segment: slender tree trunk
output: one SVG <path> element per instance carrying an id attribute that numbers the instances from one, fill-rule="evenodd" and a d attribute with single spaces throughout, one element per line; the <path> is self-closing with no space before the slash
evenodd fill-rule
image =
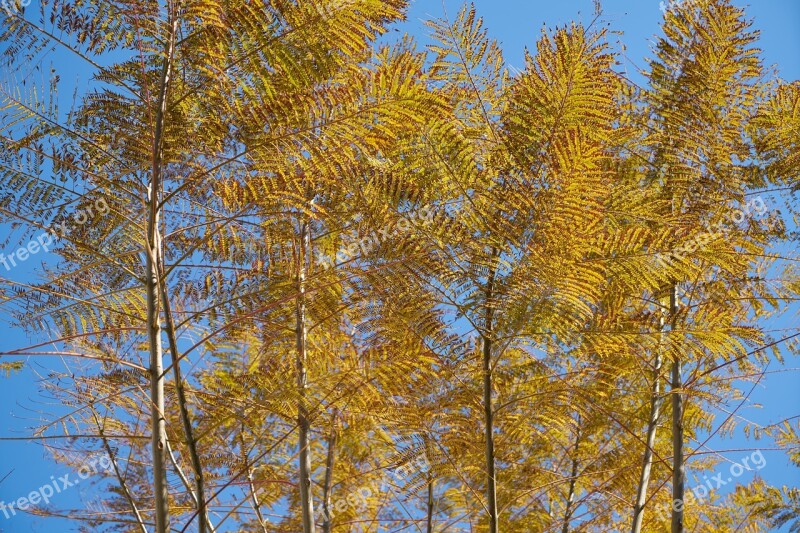
<path id="1" fill-rule="evenodd" d="M 132 513 L 143 533 L 148 533 L 144 521 L 132 495 L 116 460 L 115 454 L 104 432 L 104 428 L 100 421 L 94 406 L 89 404 L 97 428 L 110 462 L 113 467 L 116 476 L 120 484 L 120 488 L 131 508 Z"/>
<path id="2" fill-rule="evenodd" d="M 153 477 L 156 533 L 167 533 L 169 529 L 169 516 L 165 458 L 166 450 L 166 431 L 164 413 L 164 382 L 159 307 L 158 303 L 159 293 L 159 285 L 157 265 L 160 242 L 158 227 L 157 195 L 152 187 L 149 193 L 150 213 L 148 224 L 146 295 L 147 301 L 147 323 L 150 358 L 151 429 L 152 435 L 151 451 L 153 466 Z"/>
<path id="3" fill-rule="evenodd" d="M 197 505 L 197 498 L 192 488 L 192 484 L 183 472 L 183 471 L 175 456 L 170 440 L 168 438 L 166 442 L 167 446 L 167 455 L 176 473 L 187 491 L 190 495 L 195 506 Z"/>
<path id="4" fill-rule="evenodd" d="M 161 280 L 161 294 L 166 325 L 167 338 L 169 342 L 172 365 L 178 402 L 187 449 L 190 457 L 194 474 L 195 486 L 194 498 L 199 516 L 199 533 L 205 533 L 209 530 L 213 532 L 214 528 L 209 518 L 205 499 L 204 476 L 193 433 L 193 429 L 180 366 L 180 354 L 178 350 L 176 330 L 171 309 L 165 276 L 165 271 L 162 259 L 159 263 L 159 268 Z"/>
<path id="5" fill-rule="evenodd" d="M 265 520 L 261 510 L 256 488 L 254 483 L 251 466 L 250 465 L 244 438 L 244 426 L 243 423 L 240 434 L 242 458 L 245 466 L 253 507 L 263 533 L 268 533 Z"/>
<path id="6" fill-rule="evenodd" d="M 432 478 L 428 482 L 427 510 L 427 522 L 426 533 L 433 533 L 433 522 L 434 500 L 434 482 Z"/>
<path id="7" fill-rule="evenodd" d="M 663 311 L 660 321 L 661 341 L 656 353 L 651 394 L 650 413 L 647 429 L 646 445 L 634 509 L 631 533 L 640 533 L 642 524 L 644 507 L 647 496 L 647 490 L 649 483 L 658 422 L 660 417 L 660 410 L 663 399 L 661 393 L 661 371 L 663 364 L 663 347 L 665 340 L 664 330 L 667 322 L 666 318 L 667 314 L 672 315 L 673 307 L 673 294 L 675 290 L 673 286 L 670 290 L 670 305 L 668 313 Z"/>
<path id="8" fill-rule="evenodd" d="M 569 533 L 569 524 L 574 511 L 572 506 L 575 498 L 575 488 L 578 472 L 579 465 L 577 457 L 577 453 L 579 448 L 580 438 L 580 428 L 576 435 L 575 444 L 573 454 L 571 474 L 568 493 L 563 520 L 562 533 Z"/>
<path id="9" fill-rule="evenodd" d="M 492 382 L 492 356 L 493 302 L 493 295 L 495 271 L 493 266 L 487 280 L 485 310 L 485 319 L 483 339 L 483 391 L 485 426 L 485 453 L 487 484 L 487 508 L 489 516 L 489 533 L 498 533 L 498 517 L 496 495 L 496 478 L 493 427 Z"/>
<path id="10" fill-rule="evenodd" d="M 313 498 L 311 490 L 311 459 L 310 455 L 308 407 L 306 401 L 307 378 L 306 359 L 306 342 L 307 330 L 305 322 L 305 286 L 307 263 L 307 252 L 310 245 L 310 239 L 308 223 L 303 221 L 301 229 L 301 237 L 299 261 L 297 280 L 298 295 L 296 301 L 296 348 L 297 385 L 299 397 L 297 418 L 299 434 L 298 440 L 299 454 L 299 476 L 302 520 L 304 533 L 314 533 L 315 529 L 313 505 Z"/>
<path id="11" fill-rule="evenodd" d="M 146 278 L 145 282 L 147 313 L 147 324 L 150 362 L 152 454 L 154 484 L 154 500 L 156 533 L 166 533 L 170 530 L 169 523 L 168 493 L 166 474 L 166 431 L 164 413 L 164 380 L 159 301 L 160 282 L 159 265 L 161 250 L 161 237 L 159 227 L 159 193 L 161 189 L 162 154 L 167 105 L 167 95 L 170 83 L 177 25 L 177 21 L 170 12 L 168 23 L 169 33 L 167 41 L 158 97 L 158 105 L 154 128 L 151 179 L 148 189 L 147 210 L 146 261 Z"/>
<path id="12" fill-rule="evenodd" d="M 632 529 L 632 533 L 640 533 L 642 523 L 644 506 L 646 499 L 652 464 L 653 450 L 655 443 L 656 431 L 660 413 L 661 401 L 660 376 L 662 364 L 662 357 L 659 352 L 656 357 L 651 395 L 650 411 L 650 415 L 647 428 L 646 445 L 634 509 Z"/>
<path id="13" fill-rule="evenodd" d="M 682 365 L 677 353 L 672 365 L 671 376 L 672 406 L 673 410 L 672 420 L 673 450 L 672 522 L 671 527 L 672 533 L 683 533 L 684 528 L 685 480 L 684 451 L 683 449 L 684 437 L 683 422 L 684 400 L 682 388 Z M 672 318 L 671 330 L 674 329 L 674 321 L 677 305 L 677 296 L 674 284 L 670 293 L 670 314 Z M 680 504 L 675 504 L 676 500 Z"/>
<path id="14" fill-rule="evenodd" d="M 336 423 L 337 411 L 334 409 L 332 418 L 330 435 L 328 441 L 328 445 L 324 485 L 324 490 L 322 502 L 323 506 L 323 522 L 322 527 L 323 533 L 330 533 L 332 525 L 331 514 L 330 515 L 331 507 L 332 486 L 333 472 L 335 461 L 336 431 Z"/>

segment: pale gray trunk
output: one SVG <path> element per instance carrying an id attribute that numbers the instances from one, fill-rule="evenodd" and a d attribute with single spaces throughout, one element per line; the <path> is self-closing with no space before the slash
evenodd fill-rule
<path id="1" fill-rule="evenodd" d="M 569 533 L 569 524 L 574 511 L 573 507 L 575 496 L 575 489 L 579 465 L 577 457 L 580 441 L 580 429 L 576 434 L 575 444 L 573 454 L 571 474 L 566 504 L 563 519 L 562 533 Z M 578 424 L 580 424 L 580 417 L 578 420 Z"/>
<path id="2" fill-rule="evenodd" d="M 162 154 L 167 105 L 167 94 L 169 90 L 177 25 L 177 21 L 169 12 L 168 19 L 168 34 L 160 83 L 152 153 L 152 164 L 151 179 L 148 188 L 146 238 L 146 276 L 145 280 L 151 392 L 151 430 L 152 434 L 151 451 L 153 466 L 154 508 L 156 533 L 166 533 L 170 530 L 168 494 L 166 474 L 166 431 L 164 413 L 164 380 L 159 301 L 159 263 L 161 255 L 161 237 L 159 227 L 159 193 L 161 189 Z"/>
<path id="3" fill-rule="evenodd" d="M 183 472 L 183 470 L 177 460 L 169 439 L 167 439 L 167 455 L 175 471 L 182 483 L 184 487 L 190 495 L 195 506 L 197 505 L 197 499 L 189 480 Z"/>
<path id="4" fill-rule="evenodd" d="M 672 521 L 671 526 L 672 533 L 684 533 L 684 515 L 683 506 L 685 502 L 685 472 L 683 444 L 684 440 L 683 421 L 684 402 L 682 387 L 682 364 L 676 353 L 671 372 L 671 385 L 673 414 L 672 419 L 673 449 L 673 479 L 672 496 L 673 504 L 676 500 L 681 504 L 672 506 Z M 670 311 L 672 319 L 671 329 L 674 329 L 674 319 L 677 307 L 677 296 L 675 287 L 673 286 L 670 295 Z"/>
<path id="5" fill-rule="evenodd" d="M 151 429 L 152 434 L 151 451 L 153 467 L 154 504 L 156 528 L 156 533 L 167 533 L 169 529 L 169 516 L 165 458 L 166 454 L 166 431 L 164 413 L 164 380 L 159 309 L 159 289 L 157 259 L 159 253 L 160 239 L 158 228 L 157 196 L 151 188 L 149 202 L 151 206 L 148 226 L 146 296 L 147 300 L 147 323 L 150 359 Z"/>
<path id="6" fill-rule="evenodd" d="M 307 368 L 306 343 L 307 329 L 305 321 L 305 286 L 308 250 L 310 246 L 310 239 L 308 223 L 303 221 L 301 229 L 301 239 L 297 280 L 298 295 L 296 299 L 296 356 L 298 399 L 298 417 L 299 476 L 302 520 L 304 533 L 314 533 L 315 529 L 313 505 L 313 497 L 311 489 L 311 458 L 310 453 L 308 408 L 306 399 L 307 379 Z"/>
<path id="7" fill-rule="evenodd" d="M 266 525 L 266 521 L 261 510 L 256 487 L 255 486 L 244 438 L 245 425 L 242 425 L 240 434 L 242 458 L 245 466 L 253 507 L 263 533 L 268 533 Z"/>
<path id="8" fill-rule="evenodd" d="M 141 529 L 143 533 L 148 533 L 143 518 L 128 487 L 122 472 L 118 465 L 114 451 L 105 435 L 104 428 L 100 421 L 94 406 L 90 404 L 89 406 L 92 412 L 100 436 L 112 467 L 117 478 L 120 484 L 121 491 L 127 500 L 138 525 Z"/>
<path id="9" fill-rule="evenodd" d="M 660 417 L 660 410 L 663 399 L 661 392 L 661 371 L 663 364 L 663 346 L 665 342 L 665 330 L 667 316 L 672 317 L 674 313 L 675 297 L 674 299 L 675 287 L 673 284 L 670 288 L 668 311 L 662 308 L 662 316 L 660 320 L 661 341 L 656 353 L 651 394 L 650 413 L 647 429 L 646 445 L 634 509 L 631 533 L 640 533 L 644 514 L 644 507 L 647 497 L 647 489 L 649 484 L 658 422 Z"/>
<path id="10" fill-rule="evenodd" d="M 332 528 L 331 509 L 332 486 L 333 472 L 335 461 L 336 433 L 336 419 L 337 413 L 335 409 L 332 416 L 331 431 L 328 441 L 328 445 L 325 474 L 323 500 L 323 522 L 322 527 L 323 533 L 330 533 Z"/>
<path id="11" fill-rule="evenodd" d="M 194 492 L 188 486 L 187 488 L 192 494 L 199 516 L 199 533 L 205 533 L 209 530 L 213 533 L 214 529 L 207 511 L 207 507 L 205 499 L 205 487 L 203 470 L 193 433 L 192 424 L 180 366 L 180 355 L 177 344 L 177 337 L 171 309 L 165 276 L 165 270 L 162 259 L 159 264 L 161 279 L 161 296 L 163 300 L 163 309 L 165 317 L 167 337 L 169 342 L 171 358 L 177 397 L 186 445 L 191 461 L 195 479 Z"/>

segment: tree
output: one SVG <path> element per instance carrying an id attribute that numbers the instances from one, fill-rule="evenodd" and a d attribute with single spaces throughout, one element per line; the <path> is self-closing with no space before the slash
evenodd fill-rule
<path id="1" fill-rule="evenodd" d="M 377 39 L 405 15 L 403 0 L 129 3 L 93 2 L 43 3 L 38 15 L 17 11 L 2 30 L 7 81 L 2 86 L 1 216 L 23 230 L 8 240 L 37 243 L 60 261 L 33 282 L 2 278 L 2 306 L 20 325 L 49 332 L 50 341 L 5 354 L 67 357 L 42 385 L 66 407 L 36 430 L 57 459 L 76 468 L 101 455 L 110 465 L 96 480 L 116 518 L 104 520 L 76 509 L 63 513 L 95 530 L 379 530 L 582 531 L 713 530 L 747 525 L 756 532 L 791 522 L 798 495 L 756 480 L 724 498 L 686 505 L 688 474 L 716 467 L 704 452 L 708 437 L 733 431 L 742 395 L 734 381 L 763 376 L 763 366 L 797 335 L 771 337 L 769 323 L 795 300 L 799 284 L 790 266 L 775 274 L 786 231 L 767 211 L 768 186 L 796 185 L 796 84 L 765 84 L 749 22 L 728 0 L 701 0 L 669 9 L 643 88 L 621 74 L 600 12 L 594 21 L 543 31 L 520 71 L 510 70 L 473 6 L 428 24 L 433 42 L 424 51 L 409 37 Z M 94 74 L 95 85 L 65 114 L 57 105 L 65 83 L 55 67 L 44 82 L 22 81 L 53 46 L 80 58 Z M 788 424 L 746 429 L 791 450 L 798 436 Z"/>

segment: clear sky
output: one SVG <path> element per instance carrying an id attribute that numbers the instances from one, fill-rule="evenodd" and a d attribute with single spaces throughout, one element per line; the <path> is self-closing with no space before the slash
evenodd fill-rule
<path id="1" fill-rule="evenodd" d="M 477 0 L 475 4 L 491 34 L 501 43 L 509 66 L 522 68 L 524 47 L 533 48 L 542 27 L 552 28 L 575 19 L 586 21 L 593 19 L 593 0 Z M 761 47 L 766 65 L 776 65 L 780 76 L 788 81 L 800 78 L 800 0 L 759 0 L 748 7 L 748 12 L 761 32 Z M 37 380 L 51 368 L 64 369 L 57 358 L 28 360 L 26 369 L 8 379 L 0 379 L 0 405 L 2 409 L 0 437 L 22 437 L 29 434 L 25 428 L 38 425 L 42 413 L 63 412 L 38 393 Z M 623 66 L 634 81 L 642 82 L 637 70 L 645 66 L 661 17 L 658 0 L 603 0 L 604 21 L 612 29 L 624 32 L 618 39 L 625 47 Z M 0 501 L 12 501 L 67 473 L 75 480 L 77 474 L 64 467 L 51 462 L 44 456 L 40 442 L 2 440 L 0 446 Z M 775 362 L 770 367 L 771 372 L 757 386 L 749 402 L 764 405 L 761 410 L 748 409 L 742 413 L 748 418 L 765 424 L 800 414 L 800 390 L 797 358 L 788 358 L 784 367 Z M 421 21 L 430 17 L 455 16 L 462 2 L 451 0 L 416 0 L 410 8 L 408 20 L 397 27 L 414 35 L 425 43 L 425 30 Z M 19 514 L 7 519 L 0 510 L 0 532 L 52 532 L 77 531 L 76 527 L 64 521 L 38 518 Z M 790 467 L 785 455 L 765 451 L 766 466 L 758 473 L 768 481 L 777 484 L 799 485 L 800 469 Z M 51 502 L 57 507 L 83 506 L 95 499 L 90 479 L 53 497 Z M 3 333 L 0 337 L 0 351 L 12 350 L 33 342 L 8 326 L 8 317 L 0 316 Z M 0 266 L 0 275 L 20 281 L 31 278 L 27 271 L 46 258 L 38 255 L 10 273 Z M 750 449 L 769 445 L 745 440 L 739 434 L 731 441 L 714 443 L 717 449 Z M 0 245 L 4 242 L 10 230 L 7 225 L 0 225 Z M 735 460 L 745 452 L 731 452 L 728 456 Z M 752 476 L 745 474 L 738 480 L 746 484 Z M 54 60 L 69 61 L 73 59 L 55 55 Z"/>

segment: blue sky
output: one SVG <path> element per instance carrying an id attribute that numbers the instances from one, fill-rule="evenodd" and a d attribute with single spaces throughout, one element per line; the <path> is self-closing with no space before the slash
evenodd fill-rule
<path id="1" fill-rule="evenodd" d="M 522 69 L 524 47 L 533 48 L 542 27 L 552 28 L 575 19 L 586 21 L 593 19 L 593 0 L 531 1 L 503 0 L 477 0 L 475 4 L 490 32 L 502 45 L 507 64 Z M 762 31 L 760 45 L 766 65 L 776 65 L 780 76 L 787 80 L 800 79 L 800 4 L 797 0 L 761 0 L 749 6 L 748 14 L 755 19 L 755 27 Z M 0 402 L 3 412 L 0 437 L 24 437 L 30 433 L 25 429 L 40 423 L 40 413 L 63 412 L 38 393 L 37 378 L 54 367 L 62 371 L 64 367 L 56 357 L 28 361 L 25 370 L 9 379 L 0 379 Z M 658 0 L 605 0 L 604 19 L 612 29 L 625 32 L 617 39 L 625 45 L 624 66 L 632 80 L 642 82 L 637 70 L 644 67 L 659 28 L 661 13 Z M 69 469 L 49 461 L 38 442 L 0 440 L 0 501 L 12 501 L 65 474 L 70 473 Z M 786 366 L 772 362 L 770 370 L 778 372 L 769 374 L 759 383 L 750 399 L 751 404 L 763 404 L 763 409 L 746 409 L 743 413 L 749 419 L 765 424 L 800 414 L 800 392 L 796 358 L 787 358 Z M 454 18 L 462 2 L 449 0 L 416 0 L 411 6 L 407 21 L 397 27 L 425 41 L 422 20 L 443 15 L 445 11 Z M 51 519 L 44 520 L 19 513 L 7 520 L 0 511 L 0 531 L 62 532 L 76 529 L 67 522 Z M 766 466 L 758 473 L 771 483 L 799 485 L 800 470 L 790 467 L 785 455 L 765 451 Z M 52 502 L 56 507 L 83 506 L 93 498 L 90 479 L 53 497 Z M 29 339 L 8 326 L 8 317 L 0 315 L 5 331 L 0 340 L 0 351 L 9 351 L 42 339 Z M 10 272 L 0 267 L 0 275 L 19 281 L 30 279 L 30 270 L 47 258 L 40 254 Z M 759 447 L 759 443 L 747 441 L 739 435 L 726 443 L 715 439 L 714 446 L 720 449 L 747 449 Z M 8 226 L 0 226 L 0 243 L 6 240 L 9 230 Z M 730 457 L 735 460 L 746 452 L 730 452 Z M 55 53 L 54 61 L 72 61 Z M 750 481 L 746 473 L 738 481 Z M 72 91 L 64 91 L 68 98 Z"/>

